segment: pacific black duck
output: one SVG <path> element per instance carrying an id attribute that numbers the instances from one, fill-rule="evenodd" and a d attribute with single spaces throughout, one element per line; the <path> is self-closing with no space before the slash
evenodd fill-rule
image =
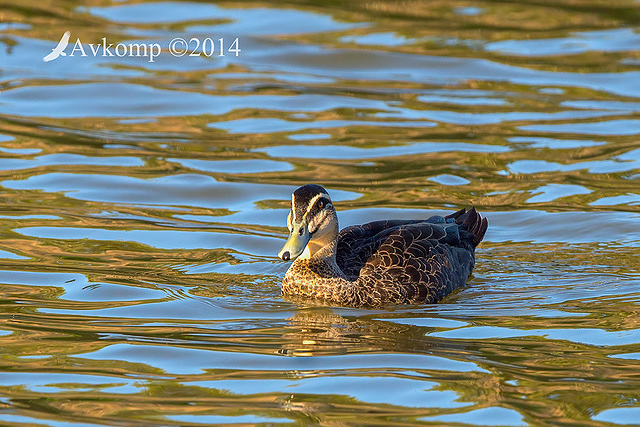
<path id="1" fill-rule="evenodd" d="M 290 236 L 278 256 L 286 261 L 294 260 L 282 282 L 282 294 L 321 299 L 341 305 L 354 306 L 376 306 L 391 304 L 435 303 L 466 282 L 472 271 L 475 261 L 474 250 L 483 238 L 489 222 L 472 208 L 468 211 L 462 210 L 446 216 L 433 216 L 425 220 L 386 220 L 348 227 L 339 232 L 337 215 L 329 194 L 319 185 L 310 184 L 297 188 L 292 195 L 292 206 L 287 220 Z"/>

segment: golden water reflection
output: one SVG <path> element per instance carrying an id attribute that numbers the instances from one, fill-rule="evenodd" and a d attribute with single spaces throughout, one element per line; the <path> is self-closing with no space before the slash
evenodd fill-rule
<path id="1" fill-rule="evenodd" d="M 637 2 L 577 0 L 552 3 L 355 1 L 340 6 L 322 1 L 269 2 L 7 2 L 0 14 L 0 349 L 0 423 L 34 425 L 346 424 L 600 425 L 634 423 L 638 408 L 640 337 L 638 318 L 640 173 Z M 415 218 L 475 205 L 491 222 L 470 283 L 437 305 L 360 310 L 326 306 L 317 302 L 282 298 L 278 287 L 288 265 L 278 261 L 292 188 L 310 182 L 325 184 L 334 198 L 342 226 L 385 218 Z M 62 57 L 45 64 L 42 59 L 68 29 L 85 43 L 146 41 L 165 44 L 174 37 L 239 37 L 243 55 L 220 58 L 171 57 L 166 49 L 156 62 L 127 57 Z"/>

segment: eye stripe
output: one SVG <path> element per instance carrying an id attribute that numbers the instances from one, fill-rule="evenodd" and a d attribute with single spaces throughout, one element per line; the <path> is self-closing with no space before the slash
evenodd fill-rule
<path id="1" fill-rule="evenodd" d="M 330 205 L 331 205 L 331 200 L 325 197 L 322 197 L 318 200 L 317 205 L 320 209 L 321 209 L 325 208 Z"/>
<path id="2" fill-rule="evenodd" d="M 323 198 L 322 200 L 324 204 L 324 207 L 322 208 L 319 207 L 317 202 L 310 206 L 304 217 L 308 220 L 310 220 L 317 215 L 322 212 L 323 212 L 324 208 L 325 208 L 332 203 L 326 199 Z"/>
<path id="3" fill-rule="evenodd" d="M 292 222 L 298 223 L 304 219 L 314 216 L 319 211 L 332 203 L 328 194 L 323 192 L 318 193 L 314 196 L 306 201 L 297 197 L 295 191 L 292 195 L 292 211 L 293 215 Z M 322 208 L 317 207 L 320 200 L 324 204 Z M 301 204 L 306 202 L 306 205 Z"/>

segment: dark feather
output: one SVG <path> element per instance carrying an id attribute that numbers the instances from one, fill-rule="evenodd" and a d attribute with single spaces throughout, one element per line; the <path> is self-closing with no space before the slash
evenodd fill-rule
<path id="1" fill-rule="evenodd" d="M 340 232 L 337 246 L 336 263 L 350 281 L 358 281 L 360 305 L 378 305 L 381 301 L 399 303 L 437 302 L 457 287 L 463 285 L 471 273 L 475 262 L 474 251 L 484 236 L 488 223 L 473 208 L 468 211 L 462 210 L 445 217 L 435 216 L 425 220 L 399 220 L 377 221 L 358 226 L 347 227 Z"/>

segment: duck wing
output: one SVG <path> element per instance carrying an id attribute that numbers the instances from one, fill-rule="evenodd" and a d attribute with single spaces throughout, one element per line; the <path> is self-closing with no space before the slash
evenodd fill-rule
<path id="1" fill-rule="evenodd" d="M 475 262 L 474 249 L 482 239 L 487 227 L 487 220 L 483 218 L 473 208 L 468 212 L 460 211 L 445 217 L 437 216 L 421 221 L 380 221 L 345 229 L 340 233 L 337 251 L 337 263 L 350 280 L 358 280 L 358 304 L 375 306 L 385 303 L 432 303 L 438 301 L 457 287 L 465 283 L 471 273 Z"/>
<path id="2" fill-rule="evenodd" d="M 383 220 L 344 228 L 339 234 L 336 255 L 336 261 L 338 266 L 351 281 L 356 280 L 359 276 L 361 270 L 367 261 L 378 249 L 386 237 L 400 226 L 423 222 L 419 220 Z"/>

